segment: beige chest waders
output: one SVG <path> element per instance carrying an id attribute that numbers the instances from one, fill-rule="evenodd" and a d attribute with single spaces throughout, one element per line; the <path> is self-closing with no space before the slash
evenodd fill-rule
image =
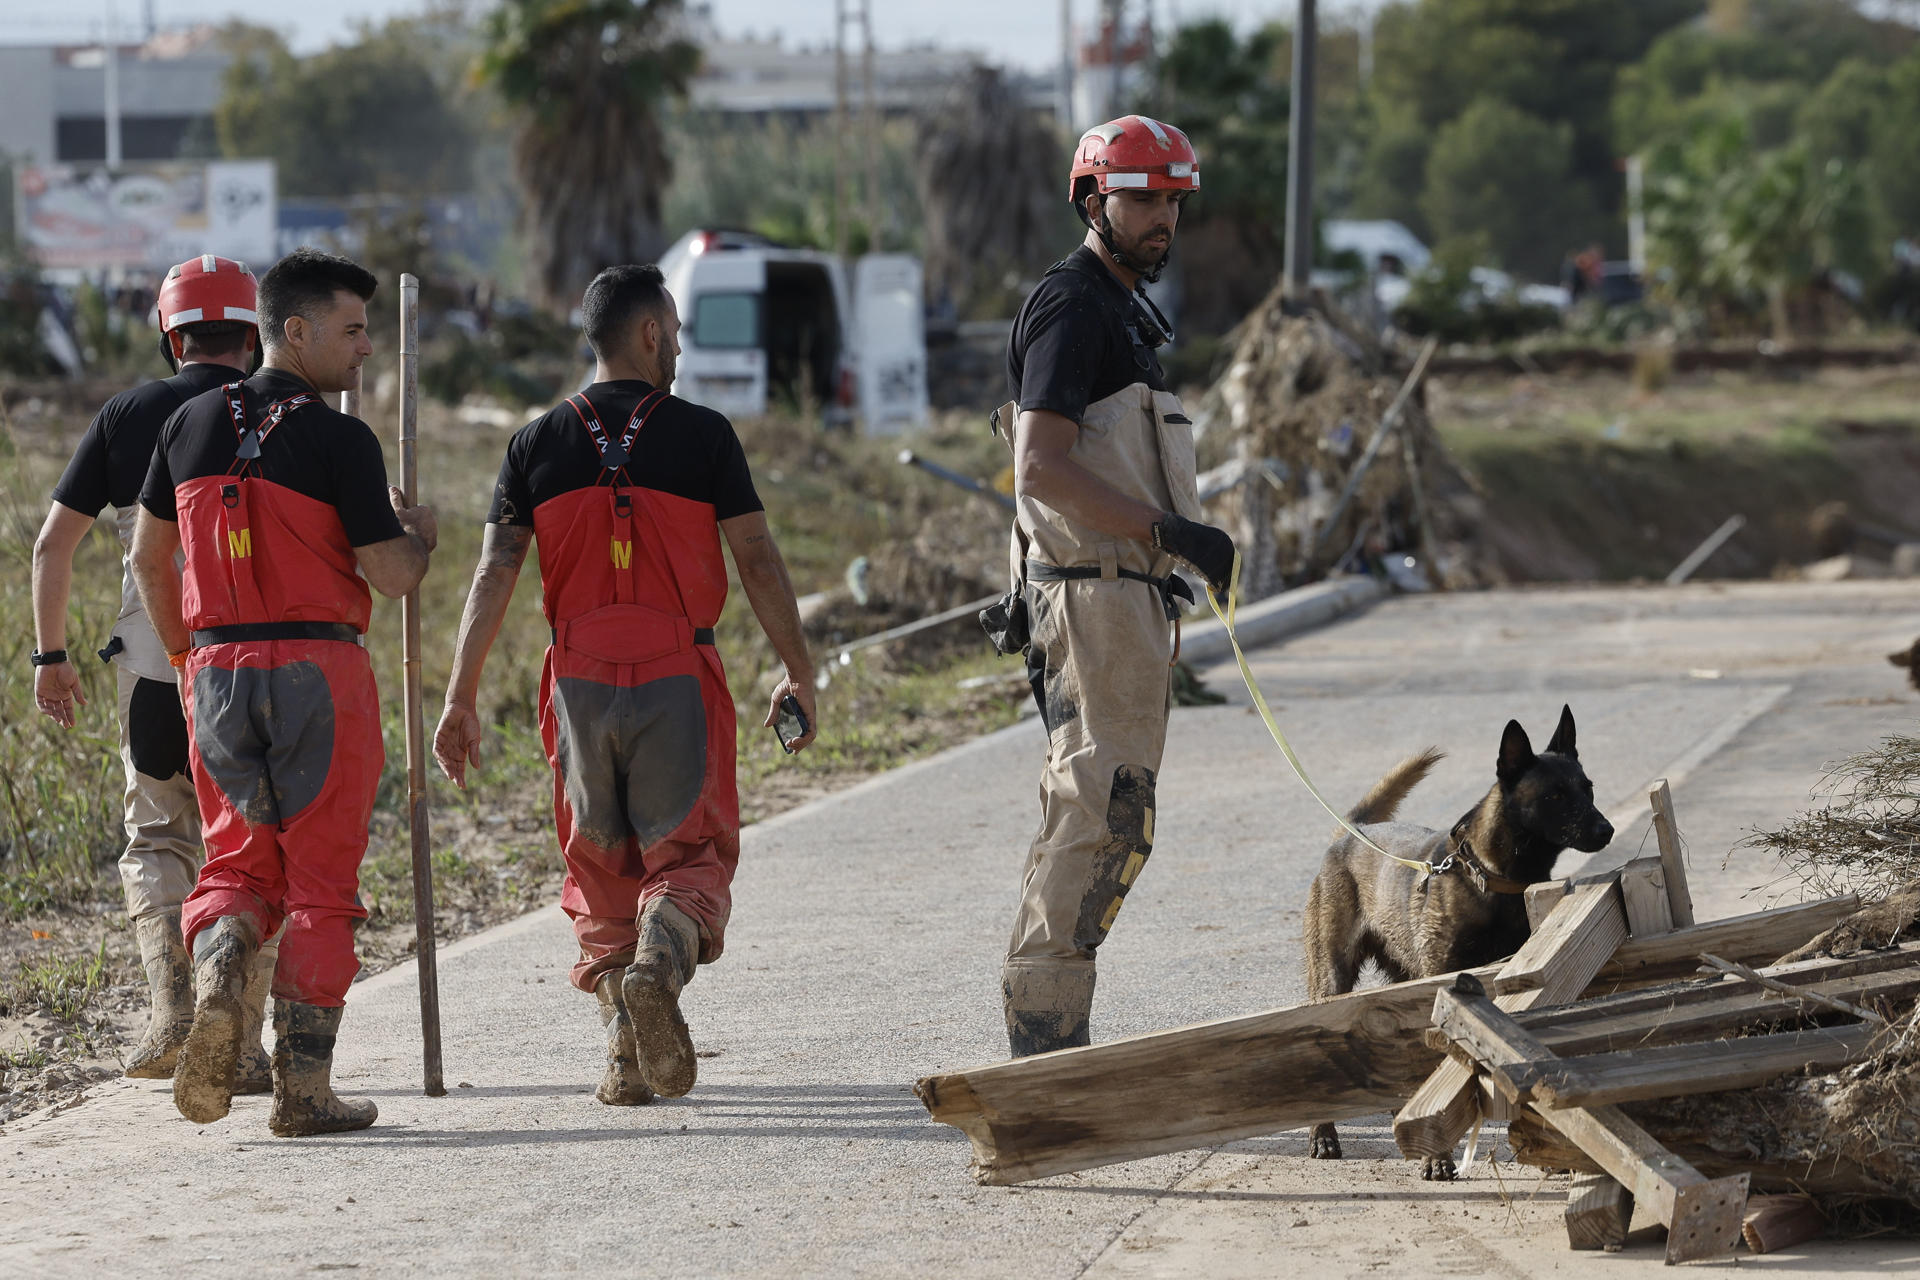
<path id="1" fill-rule="evenodd" d="M 1011 1050 L 1015 1057 L 1088 1043 L 1096 954 L 1153 849 L 1156 787 L 1169 711 L 1172 625 L 1163 591 L 1139 578 L 1164 579 L 1174 562 L 1147 544 L 1096 533 L 1032 498 L 1020 497 L 1011 561 L 1016 581 L 1024 581 L 1031 628 L 1029 661 L 1050 742 L 1042 783 L 1042 820 L 1025 865 L 1022 894 L 1003 971 L 1003 996 Z M 1122 493 L 1190 519 L 1199 519 L 1192 429 L 1176 397 L 1139 383 L 1087 407 L 1070 458 Z M 1048 569 L 1097 571 L 1098 576 L 1048 577 Z M 1011 425 L 1017 409 L 1008 405 L 1001 419 Z"/>

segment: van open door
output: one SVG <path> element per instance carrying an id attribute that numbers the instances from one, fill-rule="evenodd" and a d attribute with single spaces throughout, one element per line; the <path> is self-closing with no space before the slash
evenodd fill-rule
<path id="1" fill-rule="evenodd" d="M 927 353 L 924 330 L 922 267 L 917 257 L 904 254 L 868 254 L 854 264 L 853 301 L 859 413 L 867 435 L 892 435 L 925 427 L 928 418 Z"/>

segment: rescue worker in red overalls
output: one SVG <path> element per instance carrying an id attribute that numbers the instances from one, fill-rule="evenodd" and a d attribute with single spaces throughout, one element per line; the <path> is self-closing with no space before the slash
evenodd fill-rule
<path id="1" fill-rule="evenodd" d="M 793 591 L 738 439 L 724 416 L 672 396 L 680 319 L 657 267 L 627 265 L 601 271 L 583 297 L 584 331 L 598 358 L 594 383 L 517 433 L 508 446 L 460 631 L 434 753 L 445 775 L 464 788 L 467 764 L 478 765 L 482 725 L 476 709 L 481 675 L 531 542 L 539 540 L 544 613 L 553 631 L 540 686 L 540 724 L 554 779 L 556 829 L 567 872 L 562 899 L 580 949 L 571 982 L 597 998 L 607 1037 L 607 1067 L 596 1096 L 607 1105 L 637 1105 L 686 1094 L 696 1081 L 696 1056 L 677 998 L 697 966 L 721 955 L 739 846 L 734 705 L 713 636 L 728 590 L 723 534 L 749 602 L 785 669 L 772 694 L 769 727 L 788 697 L 799 703 L 807 728 L 789 744 L 801 750 L 815 737 L 813 676 Z"/>
<path id="2" fill-rule="evenodd" d="M 358 901 L 358 875 L 383 758 L 377 691 L 362 639 L 371 615 L 369 584 L 391 598 L 403 595 L 423 578 L 437 532 L 430 509 L 403 507 L 399 490 L 388 486 L 379 443 L 365 423 L 327 408 L 319 393 L 354 388 L 367 355 L 366 303 L 377 287 L 373 275 L 345 258 L 299 249 L 262 278 L 258 298 L 265 367 L 185 405 L 165 425 L 144 487 L 134 536 L 133 569 L 149 616 L 181 681 L 193 775 L 209 857 L 183 910 L 183 933 L 195 963 L 196 1007 L 174 1074 L 174 1101 L 185 1117 L 204 1124 L 227 1114 L 239 1048 L 241 981 L 262 940 L 285 926 L 272 988 L 276 998 L 271 1131 L 288 1136 L 365 1128 L 377 1117 L 373 1102 L 336 1098 L 330 1086 L 331 1057 L 345 994 L 357 971 L 352 929 L 367 914 Z M 184 549 L 184 575 L 173 567 Z"/>
<path id="3" fill-rule="evenodd" d="M 112 504 L 123 555 L 129 555 L 139 496 L 163 425 L 184 402 L 245 375 L 258 361 L 256 280 L 245 264 L 209 253 L 171 267 L 157 295 L 161 353 L 176 372 L 108 399 L 90 424 L 58 484 L 33 552 L 33 594 L 37 645 L 34 656 L 36 703 L 44 715 L 71 729 L 85 700 L 78 672 L 67 654 L 66 626 L 75 552 L 103 509 Z M 148 1029 L 125 1060 L 125 1074 L 130 1078 L 170 1079 L 193 1016 L 193 971 L 181 931 L 181 903 L 194 884 L 202 859 L 199 817 L 188 760 L 187 732 L 174 672 L 142 608 L 128 562 L 118 617 L 100 657 L 115 666 L 121 756 L 125 777 L 123 824 L 129 841 L 118 863 L 124 898 L 150 988 Z M 242 1058 L 236 1092 L 265 1093 L 271 1088 L 268 1059 L 260 1044 L 265 1008 L 278 942 L 267 941 L 248 976 Z"/>

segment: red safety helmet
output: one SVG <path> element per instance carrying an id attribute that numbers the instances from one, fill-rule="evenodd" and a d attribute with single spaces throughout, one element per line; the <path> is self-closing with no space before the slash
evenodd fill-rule
<path id="1" fill-rule="evenodd" d="M 1145 116 L 1128 115 L 1088 130 L 1077 142 L 1069 182 L 1069 202 L 1079 205 L 1081 178 L 1095 178 L 1098 192 L 1103 195 L 1119 189 L 1170 189 L 1190 191 L 1199 189 L 1199 160 L 1191 143 L 1182 130 Z"/>
<path id="2" fill-rule="evenodd" d="M 253 327 L 256 335 L 254 357 L 256 368 L 261 355 L 258 328 L 256 277 L 243 262 L 205 253 L 170 268 L 158 293 L 157 308 L 162 352 L 171 367 L 178 368 L 170 339 L 172 331 L 215 322 L 238 322 Z"/>

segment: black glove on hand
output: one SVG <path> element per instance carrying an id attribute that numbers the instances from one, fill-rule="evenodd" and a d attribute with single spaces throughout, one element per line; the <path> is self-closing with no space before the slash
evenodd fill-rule
<path id="1" fill-rule="evenodd" d="M 1224 594 L 1229 588 L 1236 549 L 1229 535 L 1219 528 L 1187 520 L 1169 511 L 1153 527 L 1154 546 L 1186 562 L 1204 576 L 1215 592 Z"/>

